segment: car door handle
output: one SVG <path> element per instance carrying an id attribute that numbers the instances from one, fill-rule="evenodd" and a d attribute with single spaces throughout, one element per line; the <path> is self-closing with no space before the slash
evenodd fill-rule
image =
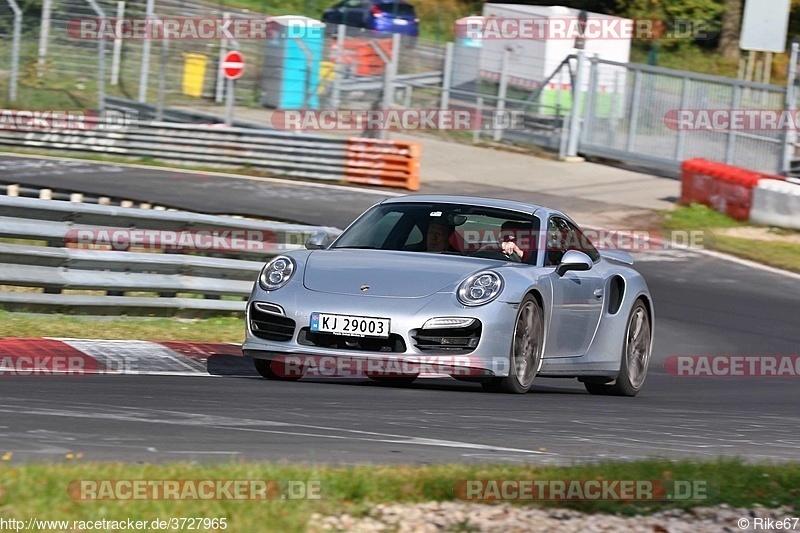
<path id="1" fill-rule="evenodd" d="M 599 289 L 595 289 L 593 294 L 597 299 L 601 299 L 603 295 L 603 289 L 601 288 L 597 288 Z"/>

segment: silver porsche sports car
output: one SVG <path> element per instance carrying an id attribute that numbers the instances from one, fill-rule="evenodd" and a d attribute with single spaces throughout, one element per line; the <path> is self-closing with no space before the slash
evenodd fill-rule
<path id="1" fill-rule="evenodd" d="M 391 198 L 371 207 L 330 244 L 325 233 L 310 236 L 304 249 L 275 257 L 264 266 L 247 305 L 247 335 L 243 350 L 264 378 L 294 380 L 308 373 L 347 375 L 354 369 L 373 379 L 407 383 L 422 375 L 447 374 L 459 380 L 480 382 L 486 390 L 526 393 L 537 376 L 579 379 L 590 393 L 635 396 L 643 387 L 651 351 L 654 319 L 652 299 L 642 276 L 632 268 L 631 255 L 620 251 L 598 251 L 569 217 L 554 209 L 513 201 L 470 197 L 421 195 Z"/>

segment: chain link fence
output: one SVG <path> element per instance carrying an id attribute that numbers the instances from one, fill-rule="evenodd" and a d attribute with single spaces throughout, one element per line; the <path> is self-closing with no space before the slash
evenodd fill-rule
<path id="1" fill-rule="evenodd" d="M 581 154 L 636 162 L 656 168 L 676 168 L 683 159 L 703 157 L 761 171 L 787 170 L 787 145 L 793 153 L 793 141 L 782 131 L 747 130 L 681 129 L 671 122 L 678 110 L 785 109 L 786 89 L 782 87 L 627 63 L 619 63 L 572 54 L 553 64 L 518 47 L 459 38 L 453 43 L 401 36 L 396 38 L 353 27 L 329 26 L 307 39 L 276 38 L 224 39 L 83 39 L 75 36 L 81 21 L 101 19 L 157 19 L 264 20 L 264 14 L 199 0 L 158 0 L 149 13 L 147 0 L 48 0 L 14 9 L 14 0 L 0 0 L 0 100 L 7 109 L 94 109 L 104 106 L 105 95 L 208 116 L 225 116 L 225 84 L 219 67 L 226 50 L 239 50 L 245 58 L 244 75 L 236 81 L 234 117 L 237 121 L 270 128 L 273 110 L 289 108 L 359 110 L 391 108 L 468 110 L 486 118 L 474 131 L 439 132 L 466 142 L 484 139 L 527 146 L 542 146 L 566 155 Z M 519 118 L 514 128 L 493 127 L 497 116 L 514 112 Z M 324 6 L 308 1 L 296 11 L 320 14 Z M 573 107 L 575 93 L 580 103 Z"/>

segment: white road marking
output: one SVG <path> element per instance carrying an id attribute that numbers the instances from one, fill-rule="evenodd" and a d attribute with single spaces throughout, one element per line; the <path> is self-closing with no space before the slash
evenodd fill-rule
<path id="1" fill-rule="evenodd" d="M 436 439 L 330 427 L 263 420 L 228 418 L 216 416 L 176 411 L 157 411 L 132 408 L 116 407 L 117 412 L 85 411 L 45 408 L 26 407 L 25 411 L 26 415 L 54 416 L 71 418 L 111 420 L 125 422 L 137 422 L 185 426 L 201 426 L 229 431 L 241 431 L 344 440 L 364 441 L 416 446 L 427 446 L 527 454 L 527 455 L 550 456 L 555 454 L 536 450 L 530 450 L 450 440 Z M 9 405 L 0 405 L 0 412 L 19 413 L 19 408 Z M 254 427 L 240 427 L 251 426 L 286 427 L 288 430 L 271 430 Z M 170 419 L 162 418 L 166 415 L 173 415 L 179 418 Z M 128 411 L 128 414 L 118 412 L 119 410 Z M 345 435 L 334 435 L 338 432 Z M 295 431 L 287 428 L 297 428 Z"/>

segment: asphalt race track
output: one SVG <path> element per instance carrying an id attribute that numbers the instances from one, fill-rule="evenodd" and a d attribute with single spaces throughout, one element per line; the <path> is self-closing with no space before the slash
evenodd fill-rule
<path id="1" fill-rule="evenodd" d="M 645 390 L 635 399 L 591 396 L 574 380 L 539 379 L 529 395 L 515 396 L 483 393 L 479 386 L 445 379 L 425 379 L 403 389 L 360 380 L 311 379 L 295 383 L 270 382 L 252 377 L 124 376 L 8 378 L 0 386 L 0 446 L 23 460 L 45 460 L 80 451 L 87 460 L 149 461 L 238 458 L 343 463 L 425 463 L 455 461 L 499 461 L 552 463 L 656 456 L 709 458 L 738 455 L 749 460 L 797 460 L 800 447 L 799 377 L 707 378 L 670 376 L 664 369 L 664 360 L 673 355 L 738 355 L 763 356 L 800 355 L 800 278 L 753 268 L 696 251 L 667 250 L 637 256 L 637 267 L 648 281 L 656 306 L 655 345 Z M 165 205 L 199 210 L 257 215 L 342 226 L 382 195 L 351 189 L 315 189 L 310 187 L 128 169 L 92 173 L 72 165 L 32 166 L 27 173 L 19 167 L 13 176 L 16 182 L 135 199 L 137 190 L 157 191 Z M 11 159 L 24 160 L 0 157 L 0 167 Z"/>

